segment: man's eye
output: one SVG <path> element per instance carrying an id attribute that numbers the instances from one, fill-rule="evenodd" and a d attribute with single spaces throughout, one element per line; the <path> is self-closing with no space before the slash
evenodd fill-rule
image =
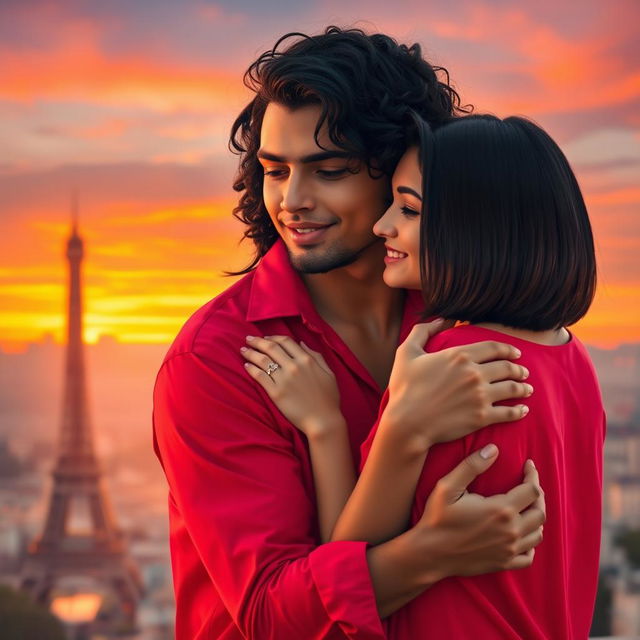
<path id="1" fill-rule="evenodd" d="M 285 169 L 265 169 L 264 172 L 264 176 L 272 177 L 273 178 L 280 177 L 285 173 Z"/>
<path id="2" fill-rule="evenodd" d="M 405 205 L 400 208 L 400 209 L 404 216 L 411 217 L 419 216 L 420 212 Z"/>
<path id="3" fill-rule="evenodd" d="M 347 173 L 346 167 L 341 169 L 331 170 L 323 170 L 319 169 L 317 172 L 318 175 L 326 179 L 336 179 L 341 177 Z"/>

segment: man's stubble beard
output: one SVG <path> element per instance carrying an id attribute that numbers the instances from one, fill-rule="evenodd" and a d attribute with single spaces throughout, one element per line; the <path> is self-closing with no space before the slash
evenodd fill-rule
<path id="1" fill-rule="evenodd" d="M 345 247 L 332 247 L 325 251 L 318 250 L 318 254 L 311 251 L 306 254 L 293 256 L 289 249 L 289 255 L 292 266 L 297 272 L 305 274 L 311 274 L 326 273 L 352 264 L 359 259 L 362 254 L 372 246 L 380 242 L 380 238 L 373 238 L 370 243 L 356 250 Z"/>

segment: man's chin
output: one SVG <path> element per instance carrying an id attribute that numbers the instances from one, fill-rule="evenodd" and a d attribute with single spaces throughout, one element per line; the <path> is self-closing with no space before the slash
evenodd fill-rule
<path id="1" fill-rule="evenodd" d="M 359 258 L 362 250 L 335 249 L 335 248 L 326 249 L 318 247 L 300 251 L 297 247 L 295 251 L 289 250 L 289 255 L 291 263 L 294 269 L 300 273 L 311 274 L 325 273 L 350 265 Z"/>

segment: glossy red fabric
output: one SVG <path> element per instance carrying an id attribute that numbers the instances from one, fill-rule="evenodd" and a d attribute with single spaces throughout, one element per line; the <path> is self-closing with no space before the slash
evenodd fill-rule
<path id="1" fill-rule="evenodd" d="M 600 391 L 593 366 L 583 345 L 575 337 L 563 346 L 544 346 L 478 327 L 463 326 L 440 333 L 428 342 L 427 350 L 432 351 L 485 340 L 496 340 L 512 344 L 521 350 L 523 356 L 517 361 L 529 369 L 535 393 L 526 400 L 531 412 L 519 422 L 492 425 L 458 441 L 435 446 L 429 452 L 417 489 L 412 515 L 412 524 L 418 521 L 435 483 L 469 454 L 492 442 L 501 449 L 498 460 L 469 487 L 483 496 L 506 492 L 522 481 L 523 467 L 527 458 L 532 458 L 538 468 L 547 506 L 547 521 L 544 526 L 544 539 L 537 548 L 533 565 L 526 569 L 466 578 L 448 578 L 436 584 L 385 621 L 389 640 L 427 639 L 432 640 L 517 640 L 583 640 L 588 637 L 593 611 L 598 577 L 601 525 L 602 460 L 605 420 Z M 362 448 L 363 461 L 368 453 L 375 431 L 375 427 Z"/>
<path id="2" fill-rule="evenodd" d="M 313 477 L 305 437 L 282 416 L 259 385 L 245 372 L 239 350 L 248 335 L 286 334 L 322 353 L 337 377 L 356 465 L 360 447 L 376 418 L 381 392 L 372 377 L 338 336 L 318 315 L 301 280 L 291 267 L 284 245 L 279 240 L 253 271 L 195 313 L 185 325 L 168 352 L 158 375 L 154 393 L 154 446 L 169 483 L 170 543 L 177 605 L 176 630 L 178 640 L 250 638 L 256 640 L 382 639 L 385 635 L 377 612 L 366 559 L 366 544 L 359 542 L 335 542 L 319 546 Z M 421 298 L 411 292 L 407 298 L 401 341 L 416 321 Z"/>

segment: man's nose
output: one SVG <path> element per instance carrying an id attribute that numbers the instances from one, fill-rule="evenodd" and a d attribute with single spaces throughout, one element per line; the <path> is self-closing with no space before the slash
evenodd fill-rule
<path id="1" fill-rule="evenodd" d="M 292 170 L 283 188 L 281 205 L 281 209 L 290 212 L 313 209 L 313 198 L 308 184 L 303 175 Z"/>

